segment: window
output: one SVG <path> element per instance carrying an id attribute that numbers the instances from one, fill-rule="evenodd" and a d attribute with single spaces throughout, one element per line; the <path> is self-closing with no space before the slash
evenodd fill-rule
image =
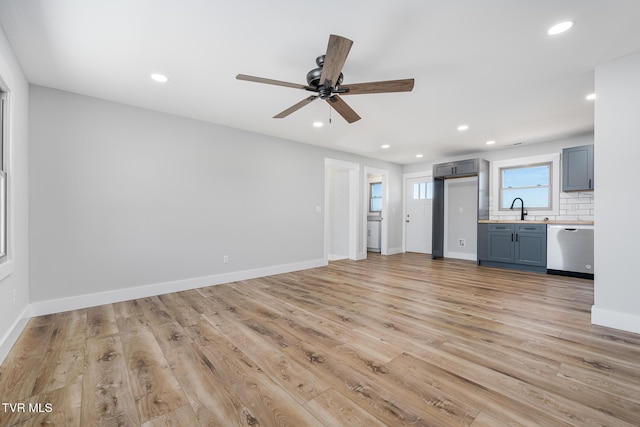
<path id="1" fill-rule="evenodd" d="M 433 199 L 433 182 L 421 182 L 413 184 L 413 200 L 418 200 Z"/>
<path id="2" fill-rule="evenodd" d="M 381 212 L 382 208 L 382 182 L 377 182 L 375 183 L 370 183 L 370 201 L 369 212 Z"/>
<path id="3" fill-rule="evenodd" d="M 7 195 L 6 158 L 5 160 L 6 130 L 6 92 L 0 90 L 0 263 L 6 262 L 7 256 L 7 203 L 8 199 Z"/>
<path id="4" fill-rule="evenodd" d="M 515 198 L 519 197 L 524 200 L 524 204 L 528 210 L 537 210 L 548 211 L 552 209 L 552 193 L 551 189 L 552 175 L 552 162 L 545 162 L 547 163 L 500 168 L 500 210 L 509 210 Z"/>

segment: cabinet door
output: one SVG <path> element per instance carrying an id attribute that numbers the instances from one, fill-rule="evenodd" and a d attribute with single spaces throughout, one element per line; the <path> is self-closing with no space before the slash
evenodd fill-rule
<path id="1" fill-rule="evenodd" d="M 446 163 L 442 164 L 434 165 L 433 172 L 433 176 L 436 177 L 445 177 L 452 176 L 454 173 L 454 164 L 452 163 Z"/>
<path id="2" fill-rule="evenodd" d="M 594 156 L 593 145 L 580 146 L 563 149 L 563 157 L 562 161 L 563 167 L 562 177 L 563 177 L 562 187 L 563 191 L 586 191 L 594 189 Z"/>
<path id="3" fill-rule="evenodd" d="M 368 231 L 367 242 L 367 247 L 370 249 L 380 249 L 380 225 L 381 225 L 379 221 L 369 221 L 367 227 Z"/>
<path id="4" fill-rule="evenodd" d="M 454 173 L 456 176 L 473 175 L 478 172 L 477 163 L 477 159 L 472 159 L 470 160 L 459 161 L 454 163 Z"/>
<path id="5" fill-rule="evenodd" d="M 517 233 L 515 241 L 515 263 L 544 267 L 546 266 L 546 235 L 539 233 Z"/>
<path id="6" fill-rule="evenodd" d="M 542 224 L 517 224 L 515 227 L 515 262 L 521 264 L 533 266 L 546 267 L 546 225 Z"/>
<path id="7" fill-rule="evenodd" d="M 491 224 L 487 238 L 487 260 L 499 262 L 514 262 L 514 240 L 513 225 L 505 224 L 506 225 Z"/>

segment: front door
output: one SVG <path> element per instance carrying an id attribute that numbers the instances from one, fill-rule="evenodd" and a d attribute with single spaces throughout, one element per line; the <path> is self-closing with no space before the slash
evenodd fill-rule
<path id="1" fill-rule="evenodd" d="M 405 250 L 408 252 L 431 253 L 432 246 L 432 205 L 433 189 L 431 177 L 423 176 L 424 177 L 407 178 L 406 183 L 406 193 L 405 197 L 406 203 L 406 207 L 405 228 L 406 234 Z"/>

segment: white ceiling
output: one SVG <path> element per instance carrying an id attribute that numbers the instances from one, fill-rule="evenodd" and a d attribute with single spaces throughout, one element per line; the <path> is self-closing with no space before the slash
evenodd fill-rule
<path id="1" fill-rule="evenodd" d="M 514 144 L 538 142 L 593 130 L 593 104 L 584 97 L 594 91 L 594 67 L 599 63 L 640 50 L 640 0 L 374 0 L 313 2 L 297 0 L 120 0 L 98 1 L 76 0 L 0 0 L 0 22 L 31 83 L 298 141 L 405 164 L 497 149 Z M 334 112 L 328 125 L 330 107 L 319 100 L 281 120 L 271 117 L 310 95 L 302 90 L 235 80 L 240 73 L 304 84 L 306 73 L 315 67 L 315 58 L 325 52 L 329 34 L 337 34 L 355 41 L 343 70 L 344 84 L 415 77 L 415 89 L 409 93 L 354 95 L 343 98 L 363 119 L 350 125 Z M 568 19 L 577 22 L 571 31 L 554 37 L 545 34 L 550 25 Z M 170 80 L 164 85 L 149 80 L 152 72 L 166 73 Z M 464 122 L 471 127 L 463 133 L 456 130 Z M 323 128 L 311 127 L 314 121 L 326 122 Z M 498 141 L 493 147 L 484 144 L 490 139 Z"/>

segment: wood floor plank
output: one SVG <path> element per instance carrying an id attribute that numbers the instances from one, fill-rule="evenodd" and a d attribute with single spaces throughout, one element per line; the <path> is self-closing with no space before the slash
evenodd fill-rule
<path id="1" fill-rule="evenodd" d="M 323 426 L 320 422 L 309 412 L 299 404 L 283 389 L 274 382 L 248 357 L 232 344 L 224 339 L 215 345 L 209 345 L 200 349 L 203 355 L 218 372 L 226 386 L 232 389 L 235 394 L 245 405 L 245 410 L 242 415 L 249 425 L 300 426 Z"/>
<path id="2" fill-rule="evenodd" d="M 199 346 L 191 343 L 180 347 L 173 348 L 167 353 L 167 357 L 175 374 L 200 425 L 205 426 L 247 426 L 252 418 L 249 411 L 242 403 L 219 375 L 217 369 L 201 351 Z"/>
<path id="3" fill-rule="evenodd" d="M 188 404 L 175 410 L 151 419 L 140 426 L 143 427 L 181 427 L 185 426 L 198 427 L 199 423 L 192 409 Z"/>
<path id="4" fill-rule="evenodd" d="M 23 402 L 32 395 L 40 371 L 41 363 L 45 355 L 44 349 L 47 348 L 58 321 L 58 316 L 49 315 L 30 319 L 19 339 L 20 344 L 15 346 L 5 360 L 0 369 L 0 396 L 3 396 L 3 402 Z M 9 396 L 14 400 L 8 400 Z"/>
<path id="5" fill-rule="evenodd" d="M 85 359 L 82 393 L 81 426 L 107 426 L 112 425 L 123 426 L 127 425 L 136 426 L 140 425 L 135 402 L 132 394 L 120 336 L 109 336 L 101 338 L 94 338 L 87 341 Z"/>
<path id="6" fill-rule="evenodd" d="M 3 402 L 53 403 L 52 413 L 0 411 L 0 425 L 139 426 L 278 426 L 282 425 L 497 426 L 640 426 L 640 335 L 592 325 L 593 280 L 481 267 L 470 261 L 431 258 L 422 254 L 371 255 L 364 261 L 332 261 L 328 266 L 122 302 L 31 319 L 0 369 L 0 392 Z"/>
<path id="7" fill-rule="evenodd" d="M 304 366 L 273 345 L 272 340 L 279 340 L 282 345 L 289 346 L 284 341 L 283 337 L 272 330 L 267 322 L 261 324 L 249 322 L 231 327 L 218 327 L 222 334 L 245 354 L 272 380 L 289 393 L 299 404 L 303 404 L 314 398 L 319 394 L 330 388 L 323 380 L 307 370 Z"/>
<path id="8" fill-rule="evenodd" d="M 40 365 L 39 373 L 32 392 L 34 394 L 40 394 L 78 382 L 82 378 L 84 361 L 87 323 L 87 310 L 76 310 L 62 313 L 59 317 L 44 357 Z"/>
<path id="9" fill-rule="evenodd" d="M 0 426 L 49 426 L 82 427 L 81 423 L 82 382 L 80 381 L 58 388 L 49 392 L 35 395 L 22 402 L 25 404 L 25 411 L 17 411 L 12 413 L 4 414 L 0 410 Z M 5 418 L 3 415 L 9 415 Z"/>
<path id="10" fill-rule="evenodd" d="M 94 337 L 111 335 L 118 332 L 118 328 L 116 323 L 115 314 L 112 304 L 98 306 L 87 308 L 87 337 Z"/>
<path id="11" fill-rule="evenodd" d="M 342 425 L 352 427 L 385 427 L 383 423 L 371 415 L 361 407 L 350 400 L 340 393 L 331 388 L 308 402 L 304 405 L 308 410 L 326 426 L 338 426 Z"/>
<path id="12" fill-rule="evenodd" d="M 133 395 L 141 422 L 145 422 L 151 419 L 168 413 L 186 404 L 184 394 L 151 330 L 145 327 L 126 334 L 122 336 L 124 356 L 127 366 Z"/>
<path id="13" fill-rule="evenodd" d="M 148 325 L 149 321 L 145 316 L 139 300 L 131 300 L 127 301 L 112 304 L 119 333 L 126 332 L 131 329 L 135 329 L 141 326 Z"/>

